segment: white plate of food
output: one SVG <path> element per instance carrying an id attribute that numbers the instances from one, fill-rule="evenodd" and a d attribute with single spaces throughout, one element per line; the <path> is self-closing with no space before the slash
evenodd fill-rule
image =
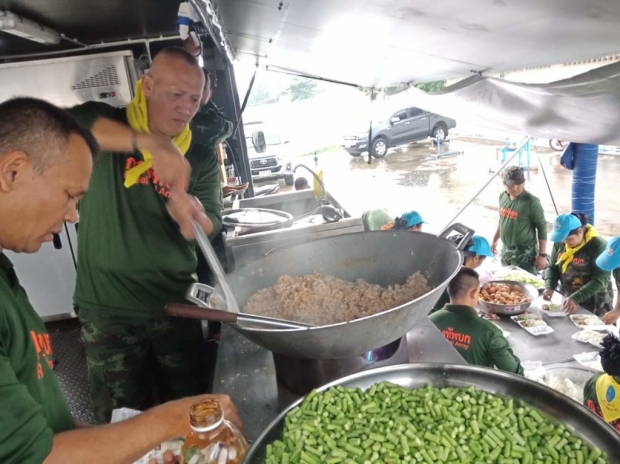
<path id="1" fill-rule="evenodd" d="M 549 334 L 554 332 L 554 329 L 548 325 L 543 320 L 539 319 L 527 319 L 529 320 L 517 321 L 517 322 L 520 327 L 524 329 L 532 335 L 536 336 L 545 335 Z"/>
<path id="2" fill-rule="evenodd" d="M 579 354 L 573 355 L 573 357 L 577 362 L 586 367 L 599 371 L 604 372 L 600 360 L 600 354 L 597 352 L 584 352 Z"/>
<path id="3" fill-rule="evenodd" d="M 594 315 L 574 314 L 569 317 L 574 324 L 574 325 L 580 329 L 584 330 L 585 329 L 593 331 L 608 331 L 609 327 L 598 317 Z"/>
<path id="4" fill-rule="evenodd" d="M 514 316 L 510 316 L 512 320 L 518 323 L 529 320 L 538 320 L 542 321 L 542 317 L 538 314 L 534 312 L 530 311 L 527 311 L 519 315 Z"/>
<path id="5" fill-rule="evenodd" d="M 541 305 L 541 311 L 549 317 L 565 317 L 569 314 L 564 311 L 563 304 L 559 303 L 546 302 Z"/>
<path id="6" fill-rule="evenodd" d="M 495 321 L 500 320 L 499 316 L 493 313 L 489 313 L 480 311 L 478 314 L 479 316 L 480 317 L 486 320 L 491 321 Z"/>
<path id="7" fill-rule="evenodd" d="M 604 338 L 606 334 L 592 330 L 584 329 L 577 332 L 570 337 L 578 342 L 586 344 L 592 344 L 592 342 L 596 343 L 600 345 L 600 341 Z"/>

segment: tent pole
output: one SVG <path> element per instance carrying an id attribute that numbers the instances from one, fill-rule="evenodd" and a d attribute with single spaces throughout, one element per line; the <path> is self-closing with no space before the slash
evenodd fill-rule
<path id="1" fill-rule="evenodd" d="M 367 164 L 370 165 L 372 161 L 372 124 L 373 120 L 372 115 L 372 106 L 374 98 L 374 92 L 375 90 L 373 86 L 370 90 L 370 116 L 369 121 L 368 146 L 368 159 Z"/>
<path id="2" fill-rule="evenodd" d="M 519 153 L 532 138 L 528 136 L 524 141 L 504 163 L 500 167 L 496 173 L 493 173 L 487 181 L 475 195 L 461 208 L 458 212 L 446 225 L 443 230 L 450 226 L 474 201 L 490 184 L 500 172 L 502 172 Z"/>

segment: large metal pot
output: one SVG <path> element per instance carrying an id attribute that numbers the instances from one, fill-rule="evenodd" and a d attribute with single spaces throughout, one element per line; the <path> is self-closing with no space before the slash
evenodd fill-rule
<path id="1" fill-rule="evenodd" d="M 486 283 L 485 285 L 501 284 L 509 286 L 511 291 L 519 291 L 530 299 L 527 303 L 513 304 L 498 304 L 485 301 L 481 299 L 479 302 L 480 306 L 487 312 L 502 315 L 517 315 L 526 311 L 531 305 L 533 300 L 538 297 L 538 292 L 535 287 L 531 285 L 513 281 L 501 280 L 494 280 Z"/>
<path id="2" fill-rule="evenodd" d="M 339 385 L 358 388 L 365 390 L 374 384 L 384 381 L 389 381 L 407 388 L 421 388 L 429 384 L 438 388 L 449 387 L 464 387 L 471 386 L 484 391 L 522 400 L 563 424 L 590 445 L 597 447 L 607 454 L 609 464 L 620 464 L 620 435 L 600 418 L 592 413 L 586 408 L 567 397 L 543 385 L 516 375 L 497 370 L 468 365 L 434 364 L 411 364 L 375 369 L 351 375 L 321 387 L 318 391 L 325 391 L 331 387 Z M 265 446 L 280 438 L 283 432 L 285 415 L 293 408 L 302 402 L 303 398 L 284 411 L 266 428 L 253 444 L 244 459 L 243 464 L 258 464 L 264 462 Z"/>
<path id="3" fill-rule="evenodd" d="M 461 265 L 461 254 L 450 241 L 430 234 L 407 231 L 378 231 L 328 237 L 297 245 L 278 251 L 239 269 L 229 274 L 228 281 L 241 309 L 252 294 L 261 289 L 274 285 L 277 279 L 282 275 L 301 276 L 317 272 L 351 281 L 359 279 L 384 286 L 403 283 L 411 275 L 418 271 L 427 277 L 430 292 L 417 299 L 387 311 L 353 321 L 305 329 L 274 330 L 254 327 L 248 323 L 231 324 L 235 329 L 254 342 L 267 349 L 290 357 L 313 359 L 333 359 L 360 354 L 385 345 L 405 335 L 421 318 L 425 318 Z M 474 232 L 456 223 L 452 228 L 445 231 L 441 236 L 447 236 L 453 229 L 470 235 Z M 216 306 L 221 290 L 218 285 L 208 301 L 209 306 Z"/>

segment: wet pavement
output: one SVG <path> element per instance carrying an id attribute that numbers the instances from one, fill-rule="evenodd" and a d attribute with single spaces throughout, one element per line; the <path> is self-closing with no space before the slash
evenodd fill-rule
<path id="1" fill-rule="evenodd" d="M 490 171 L 502 164 L 495 159 L 500 142 L 461 137 L 453 141 L 451 149 L 463 151 L 463 155 L 453 155 L 438 159 L 431 156 L 437 151 L 427 142 L 418 142 L 407 147 L 392 149 L 385 158 L 367 163 L 367 156 L 355 158 L 342 150 L 320 153 L 318 165 L 323 172 L 326 187 L 353 216 L 359 216 L 368 209 L 385 208 L 395 216 L 413 209 L 418 210 L 428 224 L 424 230 L 438 234 L 492 175 Z M 549 225 L 556 216 L 552 196 L 560 213 L 570 212 L 572 175 L 570 171 L 558 167 L 559 153 L 543 147 L 531 147 L 531 163 L 538 171 L 526 171 L 526 188 L 541 199 Z M 599 155 L 596 195 L 596 226 L 600 234 L 607 237 L 620 235 L 619 213 L 620 205 L 615 196 L 620 170 L 620 156 Z M 498 214 L 498 199 L 503 187 L 501 179 L 496 177 L 487 188 L 457 220 L 474 229 L 479 234 L 491 239 L 497 226 Z M 313 154 L 293 159 L 294 164 L 302 163 L 314 168 Z M 539 166 L 539 159 L 549 181 L 550 191 Z"/>

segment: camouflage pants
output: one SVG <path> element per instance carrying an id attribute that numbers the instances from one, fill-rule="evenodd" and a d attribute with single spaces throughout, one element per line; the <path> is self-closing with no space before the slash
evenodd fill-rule
<path id="1" fill-rule="evenodd" d="M 208 387 L 205 348 L 200 321 L 179 318 L 163 317 L 146 318 L 125 316 L 103 311 L 80 308 L 81 336 L 85 349 L 92 400 L 96 419 L 100 423 L 110 422 L 112 409 L 123 407 L 145 410 L 160 402 L 205 393 Z"/>
<path id="2" fill-rule="evenodd" d="M 501 254 L 501 261 L 503 266 L 517 266 L 530 273 L 537 275 L 538 272 L 536 268 L 535 262 L 539 252 L 538 245 L 536 244 L 526 247 L 513 247 L 503 246 Z"/>

